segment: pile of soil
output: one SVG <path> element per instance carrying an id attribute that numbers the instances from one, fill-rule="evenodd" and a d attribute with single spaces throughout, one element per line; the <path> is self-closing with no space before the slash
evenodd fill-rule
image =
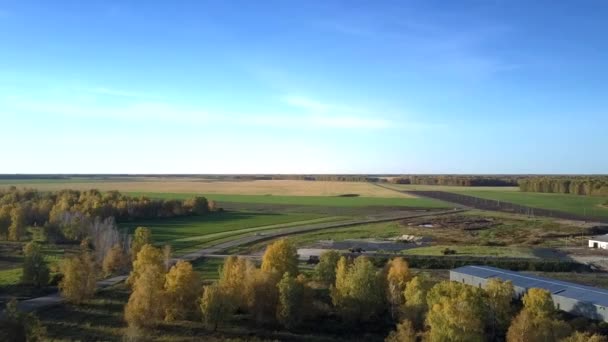
<path id="1" fill-rule="evenodd" d="M 464 230 L 481 230 L 488 229 L 500 223 L 496 219 L 489 217 L 480 217 L 464 215 L 455 215 L 453 216 L 444 216 L 428 219 L 416 221 L 416 220 L 407 222 L 403 221 L 409 226 L 416 226 L 428 228 L 450 228 Z"/>

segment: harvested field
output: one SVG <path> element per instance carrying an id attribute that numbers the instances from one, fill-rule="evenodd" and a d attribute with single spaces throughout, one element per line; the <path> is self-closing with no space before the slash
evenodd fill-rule
<path id="1" fill-rule="evenodd" d="M 36 180 L 28 181 L 5 181 L 0 183 L 0 188 L 5 188 L 14 185 L 21 187 L 35 188 L 41 190 L 52 190 L 69 189 L 84 190 L 93 188 L 103 191 L 117 190 L 123 192 L 159 192 L 182 193 L 219 194 L 262 195 L 293 196 L 342 196 L 346 195 L 362 197 L 409 198 L 416 196 L 401 193 L 363 182 L 311 181 L 295 180 L 268 180 L 246 181 L 213 181 L 190 178 L 174 179 L 160 178 L 145 178 L 141 180 L 132 180 L 84 181 L 78 182 L 73 180 L 66 182 Z"/>

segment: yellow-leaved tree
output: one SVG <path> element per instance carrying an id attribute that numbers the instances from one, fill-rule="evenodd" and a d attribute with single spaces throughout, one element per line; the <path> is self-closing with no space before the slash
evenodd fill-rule
<path id="1" fill-rule="evenodd" d="M 261 268 L 263 272 L 276 272 L 280 278 L 284 273 L 288 272 L 291 274 L 298 274 L 298 263 L 297 250 L 294 244 L 286 239 L 280 239 L 268 245 L 263 256 Z"/>
<path id="2" fill-rule="evenodd" d="M 199 296 L 201 288 L 201 282 L 200 275 L 194 271 L 192 265 L 186 261 L 178 261 L 169 271 L 165 277 L 165 294 L 166 298 L 165 317 L 165 321 L 170 321 L 189 318 L 197 311 L 197 300 Z"/>
<path id="3" fill-rule="evenodd" d="M 416 331 L 412 322 L 408 320 L 404 320 L 396 326 L 396 330 L 389 333 L 389 334 L 385 340 L 385 342 L 417 342 Z"/>
<path id="4" fill-rule="evenodd" d="M 234 304 L 236 309 L 246 310 L 248 306 L 247 291 L 246 292 L 247 283 L 254 275 L 257 271 L 255 265 L 249 260 L 243 257 L 231 256 L 226 258 L 220 272 L 220 276 L 218 284 Z"/>
<path id="5" fill-rule="evenodd" d="M 128 265 L 129 261 L 128 257 L 120 243 L 117 243 L 107 252 L 103 260 L 102 265 L 102 269 L 106 277 L 114 274 L 118 274 L 123 272 L 127 270 Z"/>
<path id="6" fill-rule="evenodd" d="M 485 305 L 483 295 L 483 290 L 474 287 L 451 281 L 444 281 L 437 284 L 431 288 L 427 295 L 427 304 L 429 309 L 426 319 L 426 323 L 429 328 L 427 337 L 429 341 L 439 341 L 472 342 L 484 340 L 484 331 Z"/>
<path id="7" fill-rule="evenodd" d="M 404 298 L 403 293 L 407 283 L 411 278 L 411 274 L 409 270 L 409 266 L 403 258 L 399 257 L 390 260 L 387 264 L 387 299 L 390 306 L 390 312 L 393 319 L 397 318 L 400 306 L 402 306 L 404 302 Z"/>
<path id="8" fill-rule="evenodd" d="M 288 329 L 292 329 L 300 324 L 306 312 L 305 308 L 308 303 L 304 302 L 309 299 L 305 296 L 306 288 L 303 278 L 297 279 L 286 272 L 278 284 L 278 295 L 277 320 Z"/>
<path id="9" fill-rule="evenodd" d="M 137 227 L 134 233 L 132 242 L 131 243 L 131 257 L 134 261 L 137 257 L 137 255 L 144 245 L 152 243 L 151 232 L 148 228 L 144 227 Z"/>
<path id="10" fill-rule="evenodd" d="M 203 290 L 203 294 L 200 300 L 200 307 L 203 320 L 207 326 L 213 327 L 213 331 L 216 331 L 221 323 L 228 319 L 235 309 L 230 297 L 218 283 L 215 283 L 211 285 L 205 286 Z"/>
<path id="11" fill-rule="evenodd" d="M 319 262 L 315 267 L 315 279 L 320 282 L 328 286 L 335 283 L 336 275 L 336 268 L 338 261 L 340 258 L 340 253 L 333 250 L 328 250 L 330 251 L 325 251 L 320 255 Z"/>
<path id="12" fill-rule="evenodd" d="M 79 254 L 68 258 L 63 261 L 60 268 L 63 277 L 59 285 L 61 295 L 69 301 L 75 303 L 80 303 L 93 297 L 95 293 L 96 287 L 97 272 L 94 258 L 91 252 L 85 244 L 81 244 L 81 249 Z"/>
<path id="13" fill-rule="evenodd" d="M 580 332 L 575 332 L 570 336 L 561 340 L 560 342 L 608 342 L 608 338 L 606 336 L 595 334 Z"/>
<path id="14" fill-rule="evenodd" d="M 532 288 L 524 295 L 523 300 L 524 307 L 511 323 L 507 333 L 507 342 L 528 342 L 557 341 L 568 336 L 570 333 L 571 328 L 563 321 L 556 319 L 556 311 L 549 291 L 537 288 Z"/>
<path id="15" fill-rule="evenodd" d="M 504 338 L 504 336 L 508 328 L 513 315 L 513 312 L 511 304 L 515 293 L 513 285 L 510 281 L 503 281 L 497 278 L 492 278 L 486 283 L 485 290 L 487 298 L 488 318 L 488 328 L 491 339 L 493 340 L 500 336 Z"/>
<path id="16" fill-rule="evenodd" d="M 350 266 L 344 257 L 341 257 L 336 268 L 336 284 L 331 290 L 332 302 L 344 319 L 352 322 L 357 321 L 362 322 L 370 319 L 379 313 L 385 303 L 385 280 L 382 273 L 378 271 L 368 258 L 360 256 L 356 258 Z"/>
<path id="17" fill-rule="evenodd" d="M 165 306 L 164 285 L 165 281 L 164 272 L 163 255 L 161 250 L 151 245 L 147 244 L 142 247 L 135 260 L 133 270 L 129 278 L 133 290 L 125 307 L 125 319 L 129 326 L 138 332 L 142 328 L 156 325 L 164 317 L 165 311 Z"/>
<path id="18" fill-rule="evenodd" d="M 431 287 L 431 283 L 425 274 L 420 274 L 411 279 L 407 284 L 403 293 L 405 303 L 402 311 L 405 317 L 409 319 L 418 329 L 422 329 L 427 309 L 427 294 Z"/>

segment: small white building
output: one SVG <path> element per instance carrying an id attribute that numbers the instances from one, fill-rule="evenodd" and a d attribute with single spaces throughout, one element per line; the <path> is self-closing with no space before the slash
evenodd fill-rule
<path id="1" fill-rule="evenodd" d="M 596 236 L 589 239 L 589 247 L 591 248 L 608 249 L 608 234 L 605 235 L 597 236 Z"/>

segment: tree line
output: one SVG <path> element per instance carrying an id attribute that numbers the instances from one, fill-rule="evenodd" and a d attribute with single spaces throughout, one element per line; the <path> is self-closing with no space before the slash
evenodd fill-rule
<path id="1" fill-rule="evenodd" d="M 185 200 L 169 199 L 153 199 L 143 196 L 134 197 L 123 194 L 117 191 L 101 192 L 97 190 L 78 191 L 74 190 L 63 190 L 52 192 L 42 192 L 31 189 L 21 190 L 11 186 L 8 190 L 0 191 L 0 238 L 19 242 L 25 235 L 27 226 L 34 226 L 43 227 L 43 231 L 54 238 L 64 238 L 68 240 L 77 241 L 81 240 L 84 234 L 75 233 L 74 230 L 82 230 L 97 219 L 102 220 L 112 217 L 118 222 L 139 219 L 165 218 L 189 215 L 204 215 L 216 209 L 215 203 L 203 197 L 193 197 Z"/>
<path id="2" fill-rule="evenodd" d="M 517 182 L 520 176 L 501 176 L 497 177 L 481 176 L 477 176 L 473 175 L 469 176 L 443 175 L 439 176 L 425 175 L 414 175 L 410 176 L 393 177 L 389 181 L 396 184 L 434 185 L 455 186 L 517 186 Z"/>
<path id="3" fill-rule="evenodd" d="M 519 187 L 521 191 L 528 192 L 555 193 L 580 195 L 593 196 L 608 196 L 608 176 L 596 176 L 592 177 L 574 176 L 556 176 L 552 177 L 532 177 L 519 180 Z"/>

